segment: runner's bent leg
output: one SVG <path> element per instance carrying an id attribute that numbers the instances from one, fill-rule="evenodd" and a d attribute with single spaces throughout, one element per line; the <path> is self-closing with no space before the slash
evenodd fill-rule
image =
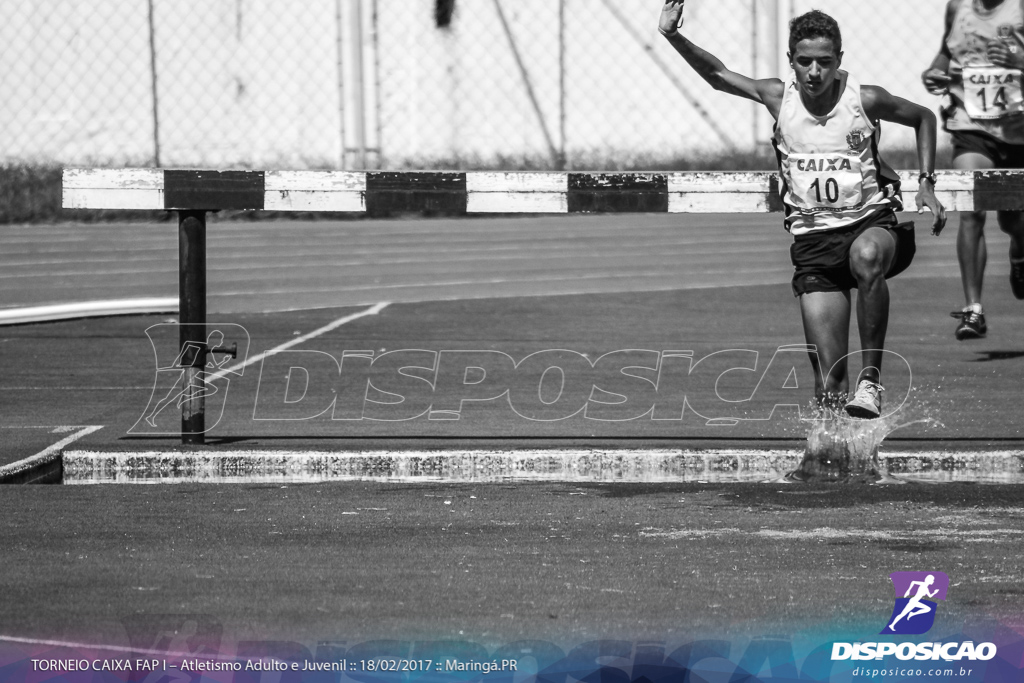
<path id="1" fill-rule="evenodd" d="M 885 277 L 895 257 L 896 247 L 895 239 L 889 231 L 879 227 L 872 227 L 863 232 L 853 243 L 850 250 L 850 269 L 858 284 L 857 307 L 858 326 L 862 351 L 863 369 L 858 379 L 866 379 L 879 384 L 889 310 L 889 291 Z"/>
<path id="2" fill-rule="evenodd" d="M 987 260 L 987 246 L 984 238 L 985 212 L 965 212 L 961 212 L 959 229 L 957 237 L 957 253 L 960 269 L 966 305 L 981 304 L 984 273 Z"/>
<path id="3" fill-rule="evenodd" d="M 1001 230 L 1010 236 L 1010 259 L 1017 260 L 1024 258 L 1024 212 L 1018 211 L 998 211 L 997 218 Z"/>
<path id="4" fill-rule="evenodd" d="M 984 234 L 986 215 L 984 211 L 968 212 L 961 212 L 959 229 L 957 239 L 957 252 L 966 304 L 981 304 L 984 273 L 987 260 L 987 250 Z M 966 152 L 953 159 L 953 167 L 958 170 L 982 170 L 995 168 L 994 162 L 985 155 L 975 152 Z"/>
<path id="5" fill-rule="evenodd" d="M 848 291 L 833 292 L 811 292 L 800 295 L 800 303 L 806 342 L 817 350 L 809 355 L 815 373 L 815 396 L 820 404 L 836 404 L 846 398 L 849 387 L 845 357 L 848 351 L 850 312 L 850 295 Z"/>

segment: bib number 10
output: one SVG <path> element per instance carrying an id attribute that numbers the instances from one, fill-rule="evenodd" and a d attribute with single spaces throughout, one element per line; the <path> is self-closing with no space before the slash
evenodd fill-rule
<path id="1" fill-rule="evenodd" d="M 834 204 L 838 202 L 840 194 L 839 184 L 836 178 L 830 177 L 825 180 L 824 188 L 825 196 L 825 201 L 829 204 Z M 816 202 L 819 204 L 823 203 L 822 195 L 821 178 L 819 177 L 814 180 L 809 189 L 814 190 Z"/>
<path id="2" fill-rule="evenodd" d="M 790 154 L 788 166 L 790 190 L 797 205 L 806 210 L 817 210 L 832 211 L 857 207 L 862 201 L 862 182 L 861 162 L 858 157 L 844 154 Z"/>

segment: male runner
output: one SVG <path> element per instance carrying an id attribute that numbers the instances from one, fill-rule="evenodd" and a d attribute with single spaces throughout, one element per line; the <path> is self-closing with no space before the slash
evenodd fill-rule
<path id="1" fill-rule="evenodd" d="M 952 134 L 954 168 L 967 170 L 1024 168 L 1024 102 L 1021 83 L 1024 66 L 1024 3 L 1019 0 L 950 0 L 947 6 L 942 46 L 922 79 L 929 92 L 949 97 L 943 116 L 946 130 Z M 960 320 L 954 334 L 959 341 L 984 337 L 987 330 L 981 299 L 987 252 L 984 234 L 985 211 L 961 212 L 957 249 L 966 304 L 962 310 L 951 314 Z M 1024 299 L 1024 213 L 1017 211 L 997 211 L 997 220 L 1001 229 L 1010 235 L 1011 290 L 1017 299 Z"/>
<path id="2" fill-rule="evenodd" d="M 681 34 L 683 0 L 668 0 L 664 5 L 658 28 L 690 66 L 716 89 L 764 104 L 776 121 L 774 143 L 779 161 L 787 228 L 795 237 L 790 253 L 795 267 L 792 290 L 799 299 L 806 339 L 815 350 L 809 355 L 816 375 L 815 398 L 828 408 L 844 403 L 848 416 L 874 419 L 882 412 L 880 375 L 889 308 L 889 293 L 886 280 L 907 268 L 915 251 L 912 223 L 899 224 L 895 212 L 903 209 L 898 176 L 878 157 L 879 123 L 884 120 L 915 128 L 921 175 L 917 202 L 919 214 L 927 207 L 934 214 L 933 234 L 939 234 L 945 223 L 944 209 L 934 196 L 935 117 L 930 111 L 875 86 L 861 86 L 851 75 L 839 69 L 843 54 L 839 27 L 831 17 L 815 10 L 791 21 L 788 53 L 793 72 L 785 81 L 777 79 L 755 80 L 732 71 Z M 854 397 L 846 402 L 849 383 L 846 364 L 851 303 L 850 290 L 855 289 L 863 363 Z"/>

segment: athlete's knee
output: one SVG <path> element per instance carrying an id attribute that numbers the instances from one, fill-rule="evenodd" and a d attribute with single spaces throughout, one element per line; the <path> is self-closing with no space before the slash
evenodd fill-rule
<path id="1" fill-rule="evenodd" d="M 1024 236 L 1024 212 L 1018 211 L 1001 211 L 997 213 L 997 219 L 1000 229 L 1005 233 L 1017 236 Z"/>
<path id="2" fill-rule="evenodd" d="M 884 274 L 885 262 L 888 255 L 886 251 L 876 240 L 866 240 L 854 244 L 850 251 L 850 263 L 853 274 L 859 280 L 876 278 Z"/>
<path id="3" fill-rule="evenodd" d="M 962 211 L 960 214 L 960 227 L 961 231 L 983 231 L 986 220 L 986 211 Z"/>

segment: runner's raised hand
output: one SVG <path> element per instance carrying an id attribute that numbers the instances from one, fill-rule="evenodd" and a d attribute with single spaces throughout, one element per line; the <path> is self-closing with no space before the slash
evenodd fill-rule
<path id="1" fill-rule="evenodd" d="M 684 0 L 668 0 L 664 4 L 659 23 L 659 31 L 665 35 L 671 35 L 677 32 L 682 25 L 683 21 L 682 13 L 683 13 Z"/>

